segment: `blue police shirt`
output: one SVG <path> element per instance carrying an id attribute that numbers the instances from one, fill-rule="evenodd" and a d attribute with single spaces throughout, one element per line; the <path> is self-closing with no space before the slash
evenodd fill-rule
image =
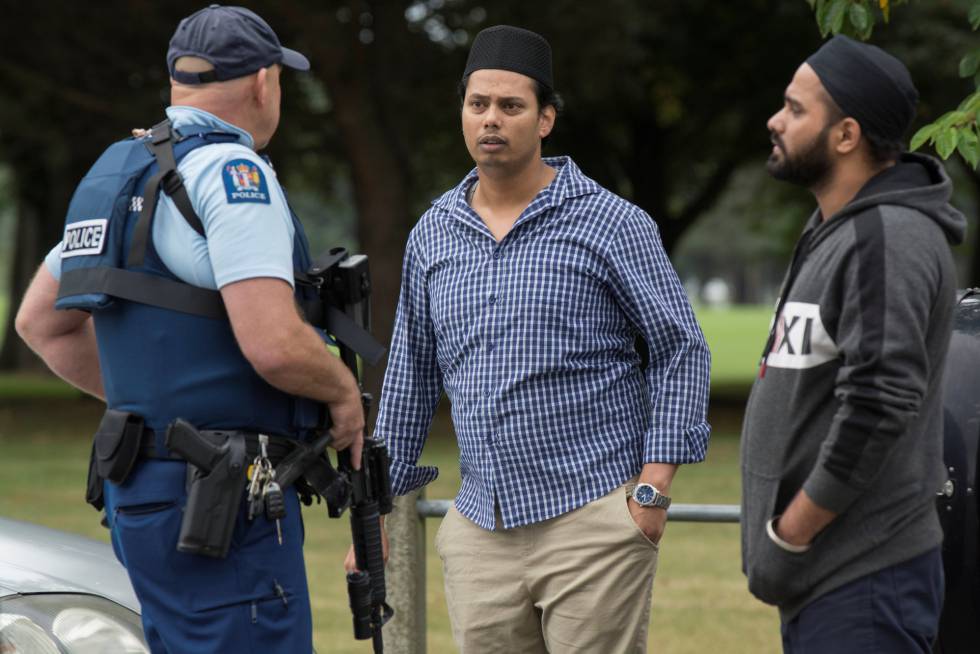
<path id="1" fill-rule="evenodd" d="M 656 224 L 646 213 L 591 181 L 568 157 L 545 160 L 558 171 L 555 180 L 534 199 L 499 243 L 465 199 L 478 174 L 473 170 L 457 187 L 439 198 L 414 227 L 407 243 L 399 304 L 375 434 L 389 444 L 393 490 L 400 495 L 434 480 L 437 470 L 417 465 L 441 392 L 448 394 L 459 444 L 462 485 L 455 502 L 460 513 L 486 529 L 495 528 L 494 504 L 499 503 L 505 528 L 542 521 L 572 510 L 602 496 L 636 474 L 646 462 L 689 463 L 704 459 L 710 429 L 705 418 L 709 384 L 710 354 L 686 296 L 660 242 Z M 651 362 L 642 372 L 633 341 L 638 333 L 648 342 Z"/>
<path id="2" fill-rule="evenodd" d="M 153 224 L 153 242 L 164 264 L 181 280 L 192 285 L 215 290 L 234 282 L 257 277 L 279 278 L 293 285 L 294 279 L 292 254 L 294 229 L 285 196 L 270 165 L 253 151 L 254 141 L 248 132 L 200 109 L 184 106 L 173 106 L 165 110 L 174 128 L 189 135 L 197 128 L 222 131 L 238 136 L 238 142 L 220 143 L 199 147 L 187 154 L 178 166 L 190 199 L 205 228 L 206 239 L 193 230 L 167 195 L 161 192 Z M 46 255 L 46 267 L 56 279 L 60 279 L 61 242 Z"/>

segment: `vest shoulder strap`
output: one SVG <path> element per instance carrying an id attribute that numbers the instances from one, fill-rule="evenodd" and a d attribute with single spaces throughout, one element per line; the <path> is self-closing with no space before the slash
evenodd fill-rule
<path id="1" fill-rule="evenodd" d="M 127 266 L 136 267 L 143 264 L 153 218 L 158 198 L 158 192 L 161 187 L 171 198 L 186 221 L 202 237 L 206 236 L 203 224 L 193 207 L 181 177 L 177 169 L 177 158 L 174 150 L 175 134 L 168 119 L 151 127 L 150 138 L 146 145 L 154 156 L 158 165 L 158 170 L 147 182 L 144 188 L 144 199 L 138 220 L 133 232 L 133 237 L 127 259 Z M 207 144 L 202 141 L 195 146 Z"/>
<path id="2" fill-rule="evenodd" d="M 139 267 L 144 264 L 160 187 L 169 195 L 188 224 L 203 237 L 205 232 L 202 222 L 194 210 L 177 168 L 178 157 L 174 150 L 177 135 L 172 128 L 169 120 L 164 120 L 153 127 L 145 145 L 153 155 L 159 169 L 146 182 L 143 191 L 143 203 L 133 232 L 125 268 L 110 266 L 94 266 L 62 271 L 59 287 L 59 297 L 89 294 L 101 294 L 199 316 L 215 319 L 228 319 L 220 293 L 157 275 L 126 269 Z M 208 132 L 185 140 L 180 156 L 193 149 L 222 139 L 209 140 Z"/>

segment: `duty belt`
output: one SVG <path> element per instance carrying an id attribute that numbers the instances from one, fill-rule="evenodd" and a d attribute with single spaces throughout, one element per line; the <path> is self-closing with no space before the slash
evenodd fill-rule
<path id="1" fill-rule="evenodd" d="M 250 460 L 261 454 L 257 432 L 234 430 L 199 430 L 198 432 L 202 437 L 216 445 L 220 446 L 232 436 L 243 435 L 246 443 L 246 455 Z M 165 448 L 161 452 L 156 446 L 156 433 L 151 428 L 144 428 L 140 436 L 139 457 L 147 459 L 178 460 L 183 462 L 185 458 Z M 269 442 L 267 450 L 269 459 L 274 466 L 293 450 L 297 441 L 293 439 L 269 434 Z"/>
<path id="2" fill-rule="evenodd" d="M 217 477 L 229 478 L 259 458 L 262 453 L 259 432 L 240 430 L 199 430 L 182 419 L 174 419 L 165 435 L 146 426 L 141 416 L 124 411 L 107 409 L 95 435 L 89 466 L 86 500 L 97 509 L 103 509 L 103 481 L 107 480 L 117 484 L 124 483 L 138 461 L 147 459 L 187 461 L 208 473 L 226 454 L 236 459 L 231 468 L 222 471 Z M 320 456 L 321 449 L 314 452 L 314 445 L 289 437 L 269 435 L 264 458 L 274 468 L 286 460 L 280 483 L 284 487 L 295 483 L 305 503 L 310 504 L 313 495 L 327 490 L 337 477 L 328 460 Z"/>

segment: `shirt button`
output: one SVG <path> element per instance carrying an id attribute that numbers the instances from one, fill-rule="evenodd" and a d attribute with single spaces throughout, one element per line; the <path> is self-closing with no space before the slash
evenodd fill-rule
<path id="1" fill-rule="evenodd" d="M 498 251 L 494 251 L 493 256 L 492 254 L 493 259 L 497 260 L 501 258 L 502 254 Z"/>
<path id="2" fill-rule="evenodd" d="M 484 397 L 486 398 L 490 398 L 492 393 L 490 390 L 486 390 L 484 393 Z"/>
<path id="3" fill-rule="evenodd" d="M 488 304 L 493 305 L 496 303 L 497 299 L 495 295 L 490 295 L 488 299 Z"/>

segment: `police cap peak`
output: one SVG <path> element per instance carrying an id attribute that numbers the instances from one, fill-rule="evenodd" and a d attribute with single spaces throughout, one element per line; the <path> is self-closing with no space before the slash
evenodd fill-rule
<path id="1" fill-rule="evenodd" d="M 296 51 L 283 47 L 269 24 L 255 13 L 242 7 L 213 4 L 182 20 L 171 39 L 167 55 L 167 63 L 171 77 L 179 83 L 190 85 L 229 80 L 245 76 L 277 63 L 301 71 L 310 70 L 308 58 Z M 196 57 L 208 61 L 214 69 L 202 72 L 176 71 L 176 61 L 183 56 Z"/>

